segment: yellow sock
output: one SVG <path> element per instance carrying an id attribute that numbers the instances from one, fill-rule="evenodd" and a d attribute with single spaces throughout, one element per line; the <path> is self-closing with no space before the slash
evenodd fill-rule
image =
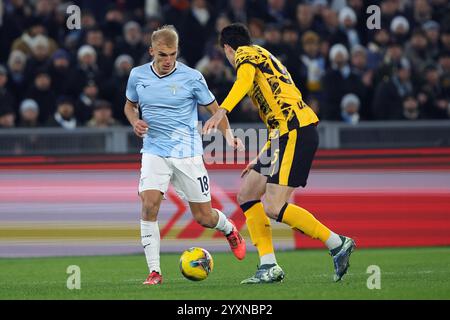
<path id="1" fill-rule="evenodd" d="M 261 257 L 267 254 L 274 253 L 274 250 L 272 240 L 272 231 L 270 221 L 266 215 L 262 203 L 259 201 L 250 201 L 240 206 L 243 210 L 246 217 L 246 222 L 252 243 L 254 244 L 258 251 L 260 257 Z"/>
<path id="2" fill-rule="evenodd" d="M 315 239 L 320 239 L 324 244 L 330 236 L 331 231 L 316 219 L 311 213 L 304 209 L 292 204 L 288 204 L 283 207 L 277 220 L 287 224 L 292 228 L 296 229 L 311 237 Z"/>

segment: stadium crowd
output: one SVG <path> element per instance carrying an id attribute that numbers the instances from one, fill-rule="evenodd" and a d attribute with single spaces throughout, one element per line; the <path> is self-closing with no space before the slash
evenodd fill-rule
<path id="1" fill-rule="evenodd" d="M 233 84 L 234 73 L 217 44 L 217 33 L 232 21 L 248 24 L 255 44 L 261 45 L 273 53 L 288 69 L 307 102 L 318 114 L 321 120 L 342 121 L 355 124 L 362 120 L 389 120 L 450 119 L 450 6 L 448 0 L 388 0 L 374 1 L 352 0 L 165 0 L 75 0 L 70 2 L 58 0 L 4 0 L 0 5 L 0 128 L 58 126 L 68 129 L 84 126 L 103 127 L 128 124 L 124 115 L 125 89 L 130 71 L 133 67 L 150 61 L 148 49 L 152 32 L 163 24 L 173 24 L 180 33 L 179 60 L 201 71 L 220 104 Z M 258 112 L 247 97 L 229 116 L 232 122 L 258 122 Z M 81 7 L 81 28 L 70 30 L 66 25 L 68 15 L 66 9 L 71 3 Z M 381 9 L 381 29 L 370 30 L 365 23 L 369 17 L 366 8 L 374 3 Z M 210 115 L 200 108 L 200 118 L 205 121 Z"/>

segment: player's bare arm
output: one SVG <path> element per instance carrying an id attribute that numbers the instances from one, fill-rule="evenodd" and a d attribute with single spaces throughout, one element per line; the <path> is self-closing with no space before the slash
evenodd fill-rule
<path id="1" fill-rule="evenodd" d="M 138 108 L 137 104 L 132 102 L 128 100 L 127 99 L 124 108 L 124 112 L 128 120 L 132 126 L 134 131 L 137 136 L 143 138 L 146 133 L 148 130 L 148 126 L 146 122 L 140 119 L 139 120 L 139 115 Z"/>
<path id="2" fill-rule="evenodd" d="M 244 151 L 245 147 L 242 142 L 241 139 L 235 137 L 233 134 L 229 124 L 228 118 L 224 115 L 218 125 L 218 128 L 226 139 L 228 145 L 235 149 L 239 151 Z M 214 102 L 207 106 L 206 107 L 209 112 L 214 115 L 220 109 L 218 104 L 216 100 Z"/>

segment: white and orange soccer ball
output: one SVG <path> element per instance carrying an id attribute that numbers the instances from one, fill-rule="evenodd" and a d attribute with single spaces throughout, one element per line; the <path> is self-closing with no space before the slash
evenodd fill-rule
<path id="1" fill-rule="evenodd" d="M 182 253 L 179 264 L 180 270 L 184 277 L 190 280 L 195 281 L 200 281 L 206 279 L 213 270 L 214 264 L 213 259 L 210 253 L 206 250 L 202 248 L 198 247 L 192 247 Z"/>

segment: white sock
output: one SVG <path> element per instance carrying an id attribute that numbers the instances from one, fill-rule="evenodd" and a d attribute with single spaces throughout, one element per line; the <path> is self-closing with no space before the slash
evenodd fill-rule
<path id="1" fill-rule="evenodd" d="M 233 226 L 224 214 L 219 210 L 214 208 L 213 210 L 214 210 L 218 213 L 218 217 L 219 217 L 217 225 L 214 228 L 220 231 L 225 235 L 227 235 L 232 231 L 233 227 Z"/>
<path id="2" fill-rule="evenodd" d="M 150 273 L 153 271 L 155 271 L 161 274 L 160 263 L 160 234 L 157 220 L 156 222 L 148 221 L 141 220 L 141 242 L 144 248 L 146 258 Z"/>
<path id="3" fill-rule="evenodd" d="M 342 240 L 341 239 L 338 235 L 331 231 L 330 237 L 326 240 L 325 244 L 328 248 L 330 250 L 334 249 L 338 247 L 342 244 Z"/>
<path id="4" fill-rule="evenodd" d="M 270 254 L 266 254 L 260 257 L 260 265 L 269 264 L 277 264 L 277 261 L 274 253 L 268 253 Z"/>

